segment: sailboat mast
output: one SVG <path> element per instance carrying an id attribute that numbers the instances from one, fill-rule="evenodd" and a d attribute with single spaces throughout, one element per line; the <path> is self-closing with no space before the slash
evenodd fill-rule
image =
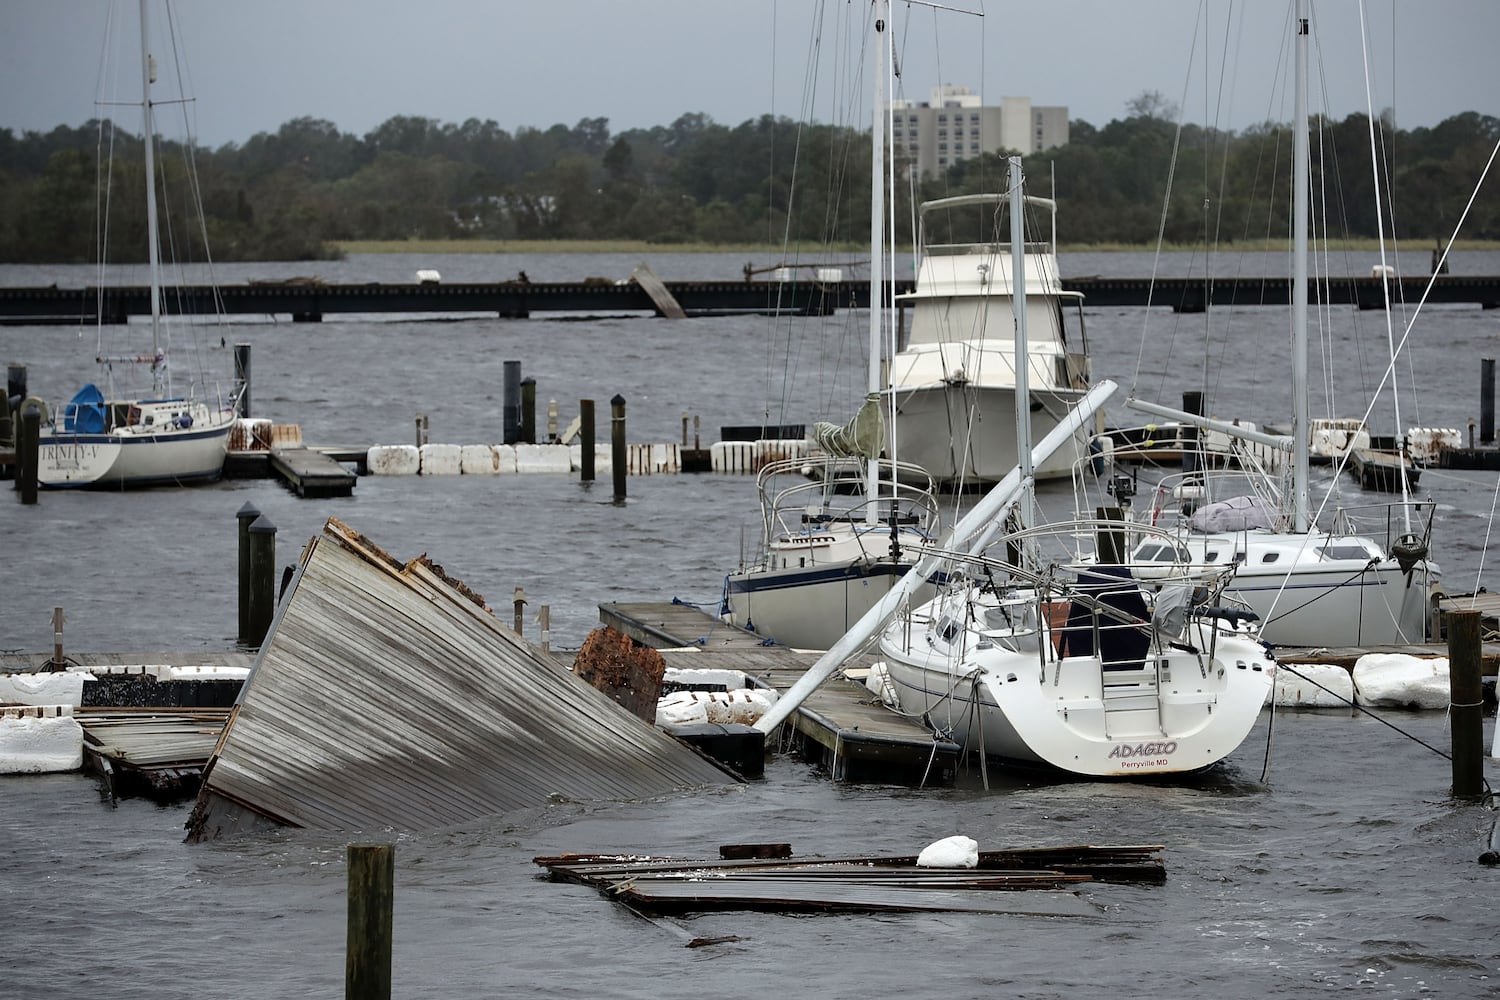
<path id="1" fill-rule="evenodd" d="M 1294 159 L 1293 216 L 1294 253 L 1292 283 L 1292 354 L 1294 470 L 1293 486 L 1295 530 L 1300 533 L 1309 529 L 1310 428 L 1309 421 L 1307 341 L 1309 185 L 1309 133 L 1307 115 L 1307 48 L 1309 28 L 1308 0 L 1297 0 L 1295 31 Z"/>
<path id="2" fill-rule="evenodd" d="M 876 57 L 873 69 L 874 85 L 872 125 L 871 185 L 868 390 L 873 395 L 881 389 L 881 323 L 884 293 L 884 193 L 883 174 L 885 155 L 884 133 L 886 117 L 885 78 L 889 45 L 888 22 L 888 0 L 874 0 Z M 866 497 L 873 499 L 879 496 L 879 454 L 866 461 Z M 865 505 L 867 524 L 873 525 L 879 522 L 879 503 L 871 502 Z"/>
<path id="3" fill-rule="evenodd" d="M 1026 292 L 1024 204 L 1021 157 L 1009 157 L 1011 259 L 1013 272 L 1012 309 L 1014 320 L 1015 415 L 1021 491 L 1017 510 L 1022 529 L 1031 527 L 1033 474 L 1031 451 L 1029 384 L 1029 352 L 1026 322 Z"/>
<path id="4" fill-rule="evenodd" d="M 154 77 L 148 45 L 148 0 L 139 0 L 139 19 L 141 42 L 141 56 L 144 156 L 146 191 L 148 254 L 151 288 L 152 368 L 154 396 L 164 397 L 165 359 L 160 345 L 161 300 L 160 253 L 158 240 L 154 158 L 154 126 L 150 87 Z"/>

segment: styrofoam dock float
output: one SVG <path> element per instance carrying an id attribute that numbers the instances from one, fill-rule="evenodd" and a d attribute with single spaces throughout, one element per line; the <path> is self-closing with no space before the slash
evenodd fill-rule
<path id="1" fill-rule="evenodd" d="M 82 768 L 84 736 L 82 726 L 72 717 L 72 705 L 0 707 L 0 774 L 34 774 L 74 771 Z"/>
<path id="2" fill-rule="evenodd" d="M 375 445 L 367 450 L 366 461 L 369 474 L 388 476 L 419 475 L 429 476 L 535 474 L 571 474 L 582 470 L 582 444 L 451 444 L 429 443 L 421 445 Z M 815 447 L 810 440 L 777 440 L 715 442 L 709 449 L 712 471 L 729 474 L 755 474 L 770 461 L 808 456 Z M 627 475 L 674 474 L 683 470 L 682 446 L 675 443 L 631 444 L 626 447 Z M 612 473 L 612 454 L 608 441 L 596 446 L 594 454 L 595 472 L 601 476 Z"/>

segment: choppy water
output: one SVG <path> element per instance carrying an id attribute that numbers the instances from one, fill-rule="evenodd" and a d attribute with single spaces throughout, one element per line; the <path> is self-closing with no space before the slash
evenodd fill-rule
<path id="1" fill-rule="evenodd" d="M 398 996 L 751 996 L 774 992 L 845 997 L 920 991 L 923 995 L 1292 997 L 1353 991 L 1391 997 L 1495 995 L 1500 966 L 1493 871 L 1477 866 L 1494 814 L 1448 798 L 1449 764 L 1435 752 L 1366 717 L 1328 713 L 1270 718 L 1204 785 L 1022 782 L 939 791 L 837 786 L 794 761 L 778 760 L 756 785 L 647 802 L 566 804 L 398 840 L 395 977 Z M 504 609 L 515 585 L 552 610 L 554 643 L 575 646 L 595 624 L 600 601 L 678 597 L 711 605 L 754 530 L 753 483 L 745 477 L 632 477 L 626 505 L 612 504 L 608 480 L 588 488 L 567 477 L 362 478 L 349 499 L 302 501 L 271 481 L 116 495 L 44 493 L 34 508 L 0 496 L 6 582 L 0 597 L 0 649 L 50 651 L 50 609 L 65 606 L 70 650 L 224 649 L 235 635 L 235 511 L 250 500 L 276 523 L 282 563 L 333 514 L 404 559 L 425 552 Z M 211 845 L 182 844 L 186 807 L 101 803 L 92 779 L 68 775 L 0 780 L 0 868 L 7 994 L 21 997 L 338 996 L 343 975 L 343 834 L 288 833 Z M 238 321 L 215 335 L 253 345 L 256 413 L 301 424 L 313 444 L 408 443 L 416 413 L 428 414 L 433 441 L 498 441 L 502 362 L 516 359 L 569 420 L 580 398 L 626 397 L 631 440 L 677 440 L 683 412 L 699 416 L 705 445 L 727 424 L 842 419 L 860 395 L 863 323 L 840 315 L 797 330 L 795 360 L 766 374 L 791 329 L 754 316 L 667 323 L 649 318 L 442 321 L 332 317 L 320 326 Z M 1167 885 L 1089 889 L 1097 920 L 950 915 L 803 918 L 710 914 L 685 922 L 695 935 L 738 934 L 741 942 L 688 951 L 681 931 L 640 920 L 584 888 L 546 884 L 529 860 L 540 853 L 612 849 L 713 856 L 721 842 L 791 841 L 799 853 L 907 853 L 956 832 L 982 844 L 1164 843 Z M 1197 317 L 1102 308 L 1088 313 L 1095 372 L 1169 403 L 1207 381 L 1220 415 L 1284 422 L 1290 407 L 1283 368 L 1285 321 L 1276 309 L 1244 309 Z M 1402 425 L 1463 426 L 1479 412 L 1478 358 L 1495 354 L 1500 321 L 1472 306 L 1424 311 L 1402 383 Z M 223 281 L 313 273 L 330 280 L 404 280 L 419 266 L 437 266 L 447 279 L 625 277 L 635 257 L 362 258 L 331 264 L 221 268 Z M 1426 471 L 1419 492 L 1440 501 L 1435 547 L 1452 591 L 1483 582 L 1496 475 Z M 29 364 L 31 391 L 59 401 L 92 374 L 93 335 L 61 327 L 0 327 L 2 359 Z M 1334 413 L 1359 413 L 1386 359 L 1386 327 L 1367 314 L 1333 317 L 1326 352 L 1339 376 Z M 650 261 L 664 279 L 738 275 L 741 258 L 663 255 Z M 1063 261 L 1067 273 L 1148 274 L 1144 257 L 1083 255 Z M 78 270 L 0 267 L 0 285 L 82 283 Z M 1449 745 L 1442 716 L 1395 715 L 1394 722 L 1442 751 Z M 1469 255 L 1454 269 L 1500 274 L 1500 255 Z M 1378 433 L 1395 428 L 1388 404 L 1371 419 Z M 209 349 L 208 363 L 228 372 L 228 351 Z M 1135 422 L 1117 403 L 1111 421 Z M 1270 742 L 1270 780 L 1259 780 Z"/>

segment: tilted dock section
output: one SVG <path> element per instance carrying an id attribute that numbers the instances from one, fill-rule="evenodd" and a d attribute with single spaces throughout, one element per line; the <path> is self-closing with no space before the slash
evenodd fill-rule
<path id="1" fill-rule="evenodd" d="M 825 767 L 835 780 L 892 782 L 924 786 L 953 784 L 962 750 L 955 743 L 936 739 L 920 722 L 885 708 L 861 682 L 835 677 L 813 693 L 789 719 L 788 744 Z M 601 603 L 600 621 L 641 643 L 658 648 L 669 667 L 739 670 L 759 686 L 786 691 L 822 654 L 768 643 L 764 637 L 724 623 L 693 605 L 668 602 Z M 852 662 L 858 669 L 866 660 Z"/>

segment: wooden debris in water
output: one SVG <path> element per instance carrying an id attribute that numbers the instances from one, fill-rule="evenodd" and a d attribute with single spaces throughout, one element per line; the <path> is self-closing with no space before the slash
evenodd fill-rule
<path id="1" fill-rule="evenodd" d="M 665 671 L 665 663 L 661 654 L 655 649 L 637 644 L 621 632 L 606 626 L 590 631 L 575 659 L 573 669 L 578 677 L 609 696 L 643 720 L 654 724 Z"/>
<path id="2" fill-rule="evenodd" d="M 1080 885 L 1100 882 L 1160 884 L 1166 879 L 1159 846 L 1075 846 L 982 851 L 976 869 L 917 867 L 916 856 L 822 858 L 771 860 L 697 860 L 631 855 L 587 854 L 536 857 L 535 863 L 547 869 L 553 879 L 591 886 L 633 909 L 649 914 L 676 914 L 714 910 L 755 910 L 793 913 L 950 911 L 1067 916 L 1097 916 L 1099 911 L 1075 891 Z"/>

